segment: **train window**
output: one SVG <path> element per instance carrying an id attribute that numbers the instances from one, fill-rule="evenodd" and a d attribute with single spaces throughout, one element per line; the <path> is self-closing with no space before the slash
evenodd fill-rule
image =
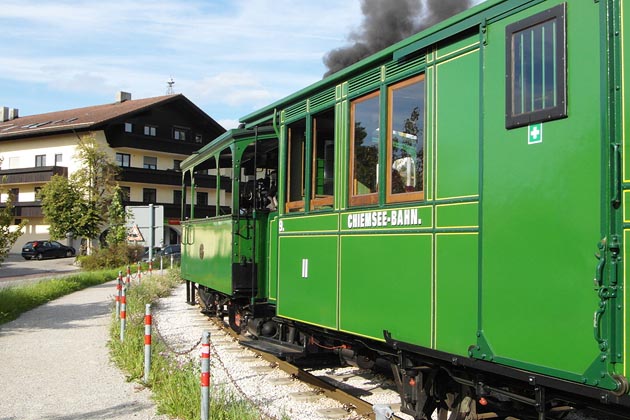
<path id="1" fill-rule="evenodd" d="M 506 26 L 506 128 L 510 128 L 567 117 L 566 89 L 565 3 L 543 12 Z"/>
<path id="2" fill-rule="evenodd" d="M 287 205 L 286 203 L 287 212 L 304 211 L 305 199 L 306 153 L 306 124 L 304 119 L 300 121 L 290 124 L 287 131 L 288 140 L 287 183 Z"/>
<path id="3" fill-rule="evenodd" d="M 387 187 L 387 202 L 395 202 L 423 199 L 424 142 L 424 112 L 425 108 L 424 89 L 424 74 L 389 87 L 388 92 L 388 132 L 387 145 L 388 161 L 391 166 L 387 174 L 388 178 Z"/>
<path id="4" fill-rule="evenodd" d="M 351 124 L 350 161 L 350 205 L 357 205 L 374 204 L 378 202 L 379 166 L 379 151 L 380 101 L 379 92 L 375 92 L 351 102 Z"/>
<path id="5" fill-rule="evenodd" d="M 335 154 L 334 133 L 334 110 L 330 110 L 314 116 L 313 121 L 313 157 L 312 180 L 311 195 L 312 193 L 311 206 L 312 209 L 320 209 L 331 208 L 333 204 L 334 186 L 334 158 Z"/>
<path id="6" fill-rule="evenodd" d="M 221 151 L 219 155 L 217 167 L 217 185 L 218 215 L 228 215 L 233 213 L 232 208 L 232 181 L 234 176 L 232 154 L 232 150 L 228 147 Z"/>

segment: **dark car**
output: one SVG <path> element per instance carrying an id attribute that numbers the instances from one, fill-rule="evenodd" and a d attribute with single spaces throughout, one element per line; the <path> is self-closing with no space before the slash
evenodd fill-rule
<path id="1" fill-rule="evenodd" d="M 38 261 L 46 258 L 74 257 L 76 250 L 72 247 L 66 246 L 56 241 L 44 240 L 42 241 L 30 241 L 25 244 L 22 249 L 22 257 L 28 260 L 35 257 Z"/>
<path id="2" fill-rule="evenodd" d="M 179 261 L 181 258 L 181 245 L 179 244 L 175 244 L 173 245 L 168 245 L 157 255 L 170 259 L 172 256 L 174 260 Z"/>

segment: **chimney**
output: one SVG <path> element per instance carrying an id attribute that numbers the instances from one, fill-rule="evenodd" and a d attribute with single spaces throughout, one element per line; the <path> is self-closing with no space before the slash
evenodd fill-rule
<path id="1" fill-rule="evenodd" d="M 18 118 L 19 114 L 18 109 L 6 107 L 2 106 L 4 107 L 0 107 L 0 122 L 4 122 L 12 120 Z"/>
<path id="2" fill-rule="evenodd" d="M 131 100 L 131 93 L 122 91 L 119 91 L 116 96 L 116 101 L 120 103 L 125 102 L 123 101 Z"/>

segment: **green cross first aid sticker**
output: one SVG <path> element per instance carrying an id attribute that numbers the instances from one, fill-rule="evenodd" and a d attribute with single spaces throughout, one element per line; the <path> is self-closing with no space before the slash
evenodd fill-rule
<path id="1" fill-rule="evenodd" d="M 542 123 L 538 123 L 538 124 L 529 125 L 528 128 L 528 144 L 542 143 Z"/>

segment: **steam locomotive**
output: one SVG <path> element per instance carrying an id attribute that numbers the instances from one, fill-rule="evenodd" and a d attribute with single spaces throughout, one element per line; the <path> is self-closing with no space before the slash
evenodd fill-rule
<path id="1" fill-rule="evenodd" d="M 182 277 L 196 286 L 205 309 L 228 317 L 231 328 L 258 338 L 252 344 L 291 359 L 312 352 L 337 351 L 347 360 L 369 368 L 379 358 L 389 362 L 397 382 L 403 411 L 423 420 L 437 410 L 439 418 L 474 419 L 510 415 L 537 419 L 569 417 L 576 412 L 599 418 L 630 418 L 629 374 L 628 249 L 624 246 L 630 234 L 630 155 L 627 150 L 629 100 L 625 92 L 630 54 L 626 28 L 630 28 L 630 15 L 623 0 L 575 1 L 545 0 L 490 0 L 398 43 L 281 100 L 241 118 L 241 127 L 227 132 L 183 162 Z M 198 205 L 194 200 L 204 177 L 212 184 L 209 206 Z"/>

